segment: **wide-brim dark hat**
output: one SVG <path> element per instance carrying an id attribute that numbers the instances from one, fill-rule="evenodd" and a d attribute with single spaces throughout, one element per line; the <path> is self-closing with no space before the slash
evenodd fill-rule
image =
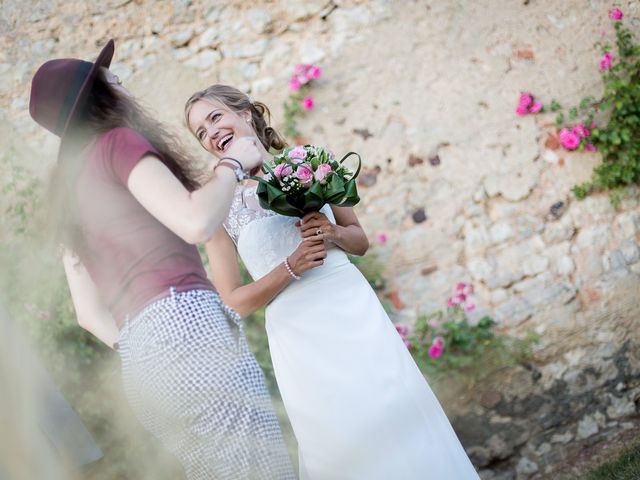
<path id="1" fill-rule="evenodd" d="M 60 152 L 64 147 L 68 132 L 74 125 L 79 113 L 84 107 L 89 93 L 98 73 L 100 67 L 109 68 L 114 52 L 114 40 L 109 40 L 93 63 L 77 59 L 56 59 L 45 62 L 37 71 L 32 80 L 29 109 L 31 117 L 40 125 L 61 138 Z"/>

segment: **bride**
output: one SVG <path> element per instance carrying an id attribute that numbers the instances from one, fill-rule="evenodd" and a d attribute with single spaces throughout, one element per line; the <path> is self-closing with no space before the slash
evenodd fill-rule
<path id="1" fill-rule="evenodd" d="M 318 212 L 308 214 L 301 219 L 286 217 L 261 208 L 255 193 L 256 182 L 247 181 L 237 188 L 228 218 L 206 246 L 215 286 L 226 303 L 243 317 L 266 305 L 266 328 L 274 370 L 284 404 L 299 446 L 300 478 L 306 480 L 411 480 L 415 479 L 462 480 L 479 478 L 440 405 L 403 343 L 368 282 L 345 254 L 363 255 L 368 247 L 368 240 L 352 208 L 326 205 Z M 231 168 L 242 177 L 234 159 L 224 155 L 237 138 L 254 135 L 262 142 L 264 160 L 270 159 L 269 149 L 283 149 L 284 141 L 268 124 L 269 110 L 232 86 L 214 85 L 193 95 L 184 106 L 187 125 L 203 147 L 220 160 L 215 168 Z M 242 261 L 255 281 L 242 285 L 237 255 Z"/>

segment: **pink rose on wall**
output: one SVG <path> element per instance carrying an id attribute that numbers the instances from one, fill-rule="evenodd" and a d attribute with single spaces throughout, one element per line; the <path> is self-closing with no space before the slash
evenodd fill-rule
<path id="1" fill-rule="evenodd" d="M 537 101 L 530 107 L 529 112 L 530 113 L 537 113 L 541 111 L 542 109 L 542 103 L 538 101 Z"/>
<path id="2" fill-rule="evenodd" d="M 311 166 L 307 164 L 300 164 L 295 172 L 296 176 L 302 185 L 308 186 L 312 183 L 314 178 L 314 174 Z"/>
<path id="3" fill-rule="evenodd" d="M 449 307 L 453 307 L 459 305 L 463 305 L 466 300 L 466 295 L 463 293 L 458 293 L 448 299 L 447 304 Z"/>
<path id="4" fill-rule="evenodd" d="M 575 150 L 580 144 L 580 137 L 571 130 L 567 128 L 562 128 L 559 133 L 559 138 L 562 145 L 565 149 L 570 150 Z"/>
<path id="5" fill-rule="evenodd" d="M 326 179 L 329 175 L 333 171 L 331 166 L 328 164 L 323 163 L 318 166 L 318 167 L 314 175 L 316 180 L 320 182 L 321 184 L 325 184 L 326 183 Z"/>
<path id="6" fill-rule="evenodd" d="M 465 295 L 469 295 L 473 293 L 474 292 L 474 288 L 472 284 L 470 284 L 463 282 L 459 282 L 456 286 L 456 291 L 457 293 L 461 293 Z"/>
<path id="7" fill-rule="evenodd" d="M 610 69 L 612 66 L 613 55 L 609 52 L 605 52 L 601 58 L 600 61 L 599 67 L 599 71 L 602 72 Z"/>
<path id="8" fill-rule="evenodd" d="M 297 78 L 301 84 L 305 84 L 314 79 L 319 78 L 322 74 L 321 68 L 315 65 L 307 64 L 299 64 L 294 68 L 294 72 L 292 78 Z"/>
<path id="9" fill-rule="evenodd" d="M 523 116 L 530 113 L 537 113 L 541 111 L 543 107 L 541 102 L 535 100 L 534 96 L 530 93 L 526 92 L 522 92 L 519 98 L 518 104 L 516 108 L 516 115 Z"/>
<path id="10" fill-rule="evenodd" d="M 299 90 L 301 86 L 301 83 L 297 77 L 292 77 L 289 83 L 289 89 L 294 92 Z"/>
<path id="11" fill-rule="evenodd" d="M 516 115 L 523 116 L 527 114 L 530 106 L 533 102 L 533 96 L 528 93 L 521 93 L 516 110 Z"/>
<path id="12" fill-rule="evenodd" d="M 406 337 L 409 333 L 409 328 L 405 325 L 400 324 L 396 324 L 395 327 L 398 332 L 401 335 L 399 336 Z"/>
<path id="13" fill-rule="evenodd" d="M 609 18 L 615 21 L 621 21 L 624 16 L 623 12 L 618 8 L 616 7 L 609 11 Z"/>
<path id="14" fill-rule="evenodd" d="M 320 67 L 313 65 L 309 68 L 309 69 L 307 73 L 310 78 L 312 79 L 316 79 L 320 77 L 322 73 L 322 71 Z"/>
<path id="15" fill-rule="evenodd" d="M 376 236 L 376 240 L 378 244 L 383 245 L 387 243 L 388 237 L 386 233 L 378 233 Z"/>
<path id="16" fill-rule="evenodd" d="M 314 109 L 315 103 L 313 97 L 309 96 L 309 93 L 314 81 L 322 76 L 322 70 L 318 65 L 300 63 L 296 65 L 289 80 L 289 87 L 290 93 L 284 105 L 285 109 L 285 135 L 292 138 L 302 138 L 301 132 L 296 127 L 296 117 L 302 116 L 305 112 Z"/>
<path id="17" fill-rule="evenodd" d="M 302 160 L 306 158 L 307 154 L 306 150 L 301 146 L 297 146 L 288 153 L 288 157 L 291 159 L 300 159 Z"/>
<path id="18" fill-rule="evenodd" d="M 440 335 L 433 340 L 432 344 L 429 349 L 429 355 L 431 359 L 437 359 L 441 357 L 443 353 L 445 344 L 444 340 Z"/>
<path id="19" fill-rule="evenodd" d="M 306 64 L 298 64 L 294 69 L 294 75 L 301 78 L 305 79 L 308 77 L 307 73 L 311 66 L 312 65 Z"/>
<path id="20" fill-rule="evenodd" d="M 525 93 L 523 92 L 520 96 L 518 106 L 522 107 L 526 109 L 533 103 L 533 96 L 529 93 Z"/>
<path id="21" fill-rule="evenodd" d="M 573 133 L 577 135 L 582 138 L 582 137 L 586 137 L 590 136 L 590 131 L 584 126 L 585 125 L 581 123 L 579 124 L 573 128 Z"/>
<path id="22" fill-rule="evenodd" d="M 312 97 L 310 96 L 308 96 L 302 99 L 302 105 L 305 110 L 309 110 L 313 109 L 314 105 L 314 101 Z"/>
<path id="23" fill-rule="evenodd" d="M 409 333 L 409 328 L 405 325 L 400 324 L 396 324 L 395 326 L 396 330 L 399 334 L 404 343 L 407 348 L 411 348 L 411 343 L 408 339 Z"/>
<path id="24" fill-rule="evenodd" d="M 587 151 L 593 152 L 597 151 L 597 149 L 595 145 L 591 143 L 588 143 L 585 148 L 586 148 Z"/>

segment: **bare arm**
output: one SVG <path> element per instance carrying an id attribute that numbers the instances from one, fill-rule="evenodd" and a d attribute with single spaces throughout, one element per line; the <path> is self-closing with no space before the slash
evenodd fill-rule
<path id="1" fill-rule="evenodd" d="M 234 172 L 226 167 L 218 168 L 210 180 L 198 190 L 190 193 L 162 162 L 154 155 L 147 155 L 139 161 L 131 171 L 128 178 L 128 187 L 132 194 L 155 218 L 188 243 L 194 244 L 207 242 L 227 216 L 237 181 Z M 228 156 L 235 156 L 249 169 L 259 165 L 261 161 L 261 155 L 254 143 L 255 139 L 246 137 L 238 139 L 230 148 Z"/>
<path id="2" fill-rule="evenodd" d="M 235 246 L 224 228 L 219 228 L 206 245 L 206 249 L 211 269 L 213 282 L 223 301 L 243 317 L 247 316 L 267 304 L 293 280 L 283 263 L 279 265 L 266 275 L 258 280 L 246 285 L 242 284 Z M 302 243 L 289 257 L 290 266 L 295 274 L 299 275 L 309 269 L 322 264 L 326 253 L 323 242 L 310 240 Z"/>
<path id="3" fill-rule="evenodd" d="M 63 263 L 78 322 L 81 327 L 87 330 L 112 349 L 119 335 L 119 330 L 113 317 L 100 298 L 97 287 L 90 277 L 84 265 L 76 255 L 69 250 L 65 250 L 63 257 Z"/>
<path id="4" fill-rule="evenodd" d="M 336 220 L 336 224 L 331 223 L 325 215 L 319 212 L 310 213 L 304 216 L 299 227 L 303 238 L 308 238 L 316 235 L 318 228 L 323 232 L 321 236 L 326 240 L 333 243 L 346 252 L 351 254 L 360 256 L 365 254 L 369 246 L 369 242 L 364 231 L 361 226 L 352 207 L 342 207 L 331 205 L 331 208 Z"/>

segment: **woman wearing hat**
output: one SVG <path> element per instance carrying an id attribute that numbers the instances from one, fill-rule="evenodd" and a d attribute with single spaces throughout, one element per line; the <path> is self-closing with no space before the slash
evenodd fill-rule
<path id="1" fill-rule="evenodd" d="M 197 184 L 177 143 L 158 122 L 143 111 L 108 68 L 115 48 L 110 40 L 94 63 L 73 59 L 51 60 L 42 65 L 33 77 L 29 110 L 35 121 L 61 138 L 60 153 L 53 173 L 51 207 L 64 249 L 63 261 L 79 324 L 121 354 L 123 383 L 127 397 L 139 420 L 182 462 L 188 479 L 287 479 L 295 477 L 260 369 L 248 348 L 238 314 L 226 307 L 207 278 L 195 244 L 207 240 L 226 217 L 237 182 L 262 163 L 255 137 L 238 139 L 228 153 L 228 158 L 205 185 Z"/>

